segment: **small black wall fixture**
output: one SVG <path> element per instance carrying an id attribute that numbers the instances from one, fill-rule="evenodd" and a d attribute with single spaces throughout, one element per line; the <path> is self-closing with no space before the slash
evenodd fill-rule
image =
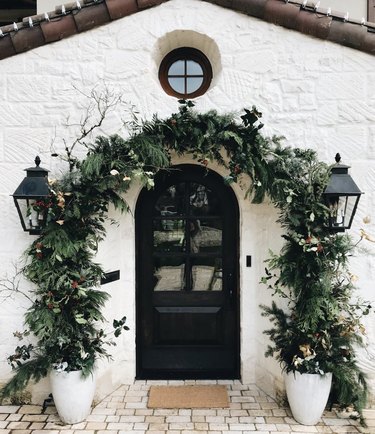
<path id="1" fill-rule="evenodd" d="M 340 163 L 341 157 L 338 152 L 335 157 L 336 164 L 332 166 L 330 179 L 324 193 L 323 194 L 324 200 L 330 211 L 328 225 L 331 230 L 335 232 L 342 232 L 350 228 L 355 214 L 356 212 L 359 200 L 362 193 L 352 178 L 348 173 L 349 166 Z"/>
<path id="2" fill-rule="evenodd" d="M 107 284 L 118 280 L 120 279 L 120 270 L 116 270 L 111 272 L 106 272 L 102 278 L 101 279 L 101 285 Z"/>
<path id="3" fill-rule="evenodd" d="M 37 235 L 41 233 L 41 231 L 45 224 L 48 211 L 48 198 L 50 193 L 48 183 L 48 173 L 49 171 L 39 166 L 41 161 L 38 155 L 35 159 L 36 166 L 25 169 L 26 173 L 26 177 L 22 181 L 12 196 L 14 200 L 24 232 L 25 231 L 32 235 Z"/>

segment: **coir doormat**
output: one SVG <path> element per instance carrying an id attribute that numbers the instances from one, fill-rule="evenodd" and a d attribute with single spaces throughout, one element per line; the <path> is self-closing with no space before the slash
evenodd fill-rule
<path id="1" fill-rule="evenodd" d="M 151 386 L 149 395 L 148 404 L 148 408 L 225 408 L 229 407 L 229 401 L 226 386 L 222 385 L 194 385 L 190 386 Z"/>

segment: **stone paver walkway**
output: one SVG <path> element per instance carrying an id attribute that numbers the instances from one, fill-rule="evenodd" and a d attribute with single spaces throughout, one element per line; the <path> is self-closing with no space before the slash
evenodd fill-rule
<path id="1" fill-rule="evenodd" d="M 288 408 L 281 407 L 255 385 L 244 385 L 238 381 L 163 381 L 137 381 L 132 385 L 123 385 L 94 407 L 86 421 L 75 425 L 62 425 L 54 407 L 49 407 L 42 414 L 42 407 L 30 405 L 16 406 L 0 406 L 0 434 L 129 434 L 142 434 L 146 432 L 153 434 L 250 434 L 255 432 L 264 434 L 349 433 L 361 433 L 375 434 L 375 410 L 366 410 L 368 429 L 362 428 L 345 413 L 325 412 L 320 423 L 315 426 L 304 426 L 297 423 L 292 417 Z M 230 409 L 148 409 L 147 404 L 149 387 L 153 384 L 209 384 L 218 383 L 227 385 L 230 398 Z"/>

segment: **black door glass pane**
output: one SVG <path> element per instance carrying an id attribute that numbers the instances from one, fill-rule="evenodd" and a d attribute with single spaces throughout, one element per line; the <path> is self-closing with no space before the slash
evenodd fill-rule
<path id="1" fill-rule="evenodd" d="M 185 284 L 185 258 L 174 257 L 154 258 L 154 291 L 180 291 L 184 288 Z"/>
<path id="2" fill-rule="evenodd" d="M 185 220 L 179 219 L 158 219 L 154 220 L 153 235 L 153 243 L 155 252 L 162 252 L 166 253 L 175 252 L 181 252 L 185 250 Z"/>
<path id="3" fill-rule="evenodd" d="M 203 70 L 200 64 L 197 62 L 191 60 L 187 60 L 187 75 L 199 75 L 203 76 Z"/>
<path id="4" fill-rule="evenodd" d="M 189 221 L 190 235 L 190 252 L 195 254 L 196 253 L 215 253 L 220 254 L 222 245 L 222 227 L 221 220 L 201 219 L 197 219 Z"/>
<path id="5" fill-rule="evenodd" d="M 177 216 L 181 215 L 185 213 L 185 193 L 186 187 L 184 183 L 180 183 L 170 187 L 161 194 L 155 205 L 155 215 L 168 217 Z"/>
<path id="6" fill-rule="evenodd" d="M 188 94 L 192 93 L 198 90 L 201 86 L 203 82 L 203 77 L 187 77 L 186 92 Z"/>
<path id="7" fill-rule="evenodd" d="M 190 187 L 190 196 L 189 201 L 191 214 L 195 216 L 218 216 L 222 215 L 221 202 L 216 194 L 215 194 L 208 188 L 202 184 L 198 184 L 192 183 Z"/>
<path id="8" fill-rule="evenodd" d="M 193 291 L 220 291 L 223 289 L 222 280 L 222 262 L 221 258 L 202 257 L 192 259 L 191 266 L 191 286 Z"/>

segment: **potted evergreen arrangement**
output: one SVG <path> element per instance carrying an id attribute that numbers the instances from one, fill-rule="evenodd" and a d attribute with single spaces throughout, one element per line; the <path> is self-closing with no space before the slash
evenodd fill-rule
<path id="1" fill-rule="evenodd" d="M 99 287 L 104 274 L 102 267 L 94 261 L 99 242 L 105 237 L 105 223 L 108 218 L 108 209 L 111 203 L 122 211 L 127 211 L 127 205 L 120 194 L 128 189 L 130 178 L 117 176 L 119 172 L 113 169 L 114 165 L 136 170 L 140 168 L 137 161 L 121 156 L 122 162 L 117 161 L 113 155 L 106 155 L 104 151 L 122 147 L 122 142 L 115 136 L 112 149 L 108 140 L 98 140 L 96 144 L 85 144 L 84 139 L 100 126 L 109 110 L 118 104 L 119 98 L 107 90 L 102 93 L 91 92 L 89 106 L 78 136 L 72 144 L 64 143 L 65 149 L 60 158 L 67 163 L 68 169 L 59 180 L 49 180 L 49 197 L 30 203 L 29 213 L 35 211 L 45 216 L 45 225 L 40 234 L 31 244 L 24 254 L 25 265 L 16 273 L 32 283 L 33 289 L 28 292 L 21 289 L 16 277 L 0 285 L 2 290 L 17 292 L 26 296 L 30 304 L 24 319 L 25 328 L 24 332 L 16 332 L 15 336 L 23 340 L 32 334 L 33 339 L 25 344 L 20 343 L 8 360 L 15 374 L 0 391 L 0 401 L 24 390 L 31 381 L 36 382 L 50 375 L 53 397 L 62 422 L 71 424 L 84 420 L 90 409 L 95 389 L 95 363 L 100 358 L 111 358 L 108 348 L 115 344 L 114 338 L 119 336 L 123 330 L 128 330 L 125 317 L 113 321 L 113 330 L 107 331 L 102 310 L 110 295 Z M 85 146 L 87 155 L 80 161 L 72 152 L 77 145 Z"/>
<path id="2" fill-rule="evenodd" d="M 110 294 L 98 288 L 104 273 L 102 267 L 93 261 L 99 242 L 104 235 L 104 223 L 111 195 L 117 200 L 113 189 L 118 187 L 118 181 L 114 182 L 110 171 L 96 183 L 91 182 L 86 168 L 85 176 L 78 176 L 77 170 L 72 169 L 59 181 L 50 181 L 50 193 L 48 197 L 29 206 L 46 209 L 47 223 L 41 234 L 25 252 L 26 264 L 21 271 L 25 278 L 34 284 L 34 288 L 29 297 L 31 304 L 25 316 L 25 331 L 16 335 L 21 339 L 31 334 L 36 338 L 36 343 L 20 344 L 8 359 L 14 370 L 15 375 L 1 391 L 1 397 L 7 397 L 25 388 L 30 380 L 37 381 L 49 374 L 54 401 L 61 419 L 65 423 L 76 423 L 85 419 L 90 409 L 95 389 L 94 363 L 101 357 L 110 357 L 107 347 L 115 344 L 111 336 L 118 337 L 122 331 L 129 329 L 125 324 L 126 318 L 113 321 L 113 331 L 108 332 L 103 329 L 104 318 L 101 311 Z M 101 187 L 101 193 L 96 192 Z"/>
<path id="3" fill-rule="evenodd" d="M 356 246 L 350 236 L 330 232 L 326 225 L 330 210 L 322 202 L 322 194 L 327 184 L 328 168 L 317 162 L 290 172 L 292 186 L 285 201 L 279 202 L 280 216 L 279 220 L 284 230 L 285 242 L 280 254 L 272 254 L 267 262 L 266 275 L 261 279 L 274 294 L 286 300 L 282 309 L 274 301 L 271 306 L 262 306 L 262 315 L 270 318 L 273 327 L 264 332 L 271 340 L 265 356 L 275 356 L 284 371 L 287 395 L 295 419 L 302 424 L 312 425 L 318 422 L 326 405 L 329 393 L 332 403 L 337 403 L 342 407 L 351 407 L 357 412 L 363 424 L 362 410 L 366 402 L 366 380 L 356 363 L 355 347 L 364 344 L 365 329 L 360 319 L 370 312 L 371 307 L 368 303 L 354 297 L 356 277 L 350 273 L 348 261 Z M 319 389 L 324 389 L 318 403 Z M 362 231 L 361 238 L 370 238 Z"/>

